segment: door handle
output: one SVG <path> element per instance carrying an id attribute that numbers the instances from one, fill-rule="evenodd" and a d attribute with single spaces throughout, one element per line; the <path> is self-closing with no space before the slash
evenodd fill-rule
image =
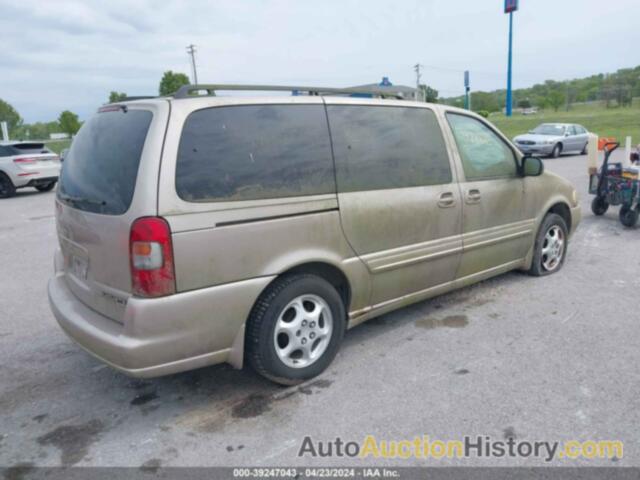
<path id="1" fill-rule="evenodd" d="M 449 208 L 455 206 L 455 198 L 452 192 L 443 192 L 438 198 L 438 206 L 442 208 Z"/>
<path id="2" fill-rule="evenodd" d="M 481 199 L 481 192 L 477 189 L 471 189 L 466 192 L 466 203 L 471 204 L 479 203 Z"/>

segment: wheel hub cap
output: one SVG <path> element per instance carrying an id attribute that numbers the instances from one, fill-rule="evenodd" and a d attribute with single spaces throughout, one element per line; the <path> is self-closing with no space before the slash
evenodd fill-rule
<path id="1" fill-rule="evenodd" d="M 292 368 L 304 368 L 314 363 L 322 356 L 329 344 L 333 329 L 333 321 L 331 311 L 326 301 L 317 295 L 303 295 L 294 299 L 283 309 L 278 318 L 274 332 L 275 351 L 281 361 L 286 365 Z"/>
<path id="2" fill-rule="evenodd" d="M 565 243 L 564 232 L 559 226 L 555 225 L 549 229 L 545 235 L 542 247 L 542 266 L 548 271 L 552 271 L 558 268 L 562 260 L 564 253 Z"/>

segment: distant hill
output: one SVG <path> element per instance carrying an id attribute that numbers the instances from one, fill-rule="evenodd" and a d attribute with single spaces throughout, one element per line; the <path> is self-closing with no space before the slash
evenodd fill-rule
<path id="1" fill-rule="evenodd" d="M 522 108 L 537 107 L 556 111 L 570 108 L 575 103 L 602 101 L 607 108 L 615 106 L 631 106 L 634 97 L 640 96 L 640 66 L 633 68 L 621 69 L 614 73 L 593 75 L 586 78 L 563 81 L 548 80 L 541 84 L 537 84 L 529 88 L 514 90 L 514 108 Z M 506 89 L 489 92 L 472 92 L 472 107 L 474 111 L 498 112 L 503 110 L 506 102 Z M 464 96 L 439 99 L 441 103 L 458 106 L 462 106 L 464 102 Z"/>

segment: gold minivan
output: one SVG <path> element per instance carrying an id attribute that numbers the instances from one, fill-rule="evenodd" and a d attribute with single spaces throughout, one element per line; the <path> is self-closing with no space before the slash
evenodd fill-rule
<path id="1" fill-rule="evenodd" d="M 60 247 L 55 256 L 55 274 L 48 286 L 50 305 L 61 327 L 77 343 L 107 364 L 136 377 L 152 377 L 226 362 L 240 369 L 246 360 L 259 373 L 281 384 L 295 384 L 320 374 L 334 359 L 347 329 L 378 315 L 518 268 L 538 276 L 556 272 L 563 266 L 569 239 L 581 219 L 576 191 L 568 181 L 544 171 L 540 159 L 524 156 L 484 118 L 457 108 L 396 99 L 354 97 L 351 90 L 275 87 L 268 90 L 296 90 L 294 96 L 215 96 L 214 90 L 234 90 L 232 86 L 184 86 L 172 97 L 140 99 L 104 106 L 81 127 L 65 160 L 56 199 L 56 220 Z"/>

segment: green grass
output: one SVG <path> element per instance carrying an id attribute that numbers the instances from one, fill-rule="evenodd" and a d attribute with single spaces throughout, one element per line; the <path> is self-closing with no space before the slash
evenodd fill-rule
<path id="1" fill-rule="evenodd" d="M 635 101 L 633 107 L 619 108 L 605 108 L 604 104 L 597 103 L 574 105 L 568 113 L 562 109 L 558 112 L 548 109 L 535 115 L 525 116 L 517 113 L 509 119 L 500 113 L 494 113 L 488 119 L 511 139 L 517 135 L 526 133 L 541 123 L 574 123 L 581 124 L 590 131 L 602 137 L 614 137 L 623 144 L 626 136 L 631 136 L 633 144 L 640 144 L 640 101 Z"/>
<path id="2" fill-rule="evenodd" d="M 71 139 L 66 139 L 62 140 L 52 140 L 45 142 L 47 147 L 53 151 L 58 154 L 64 149 L 69 147 L 71 143 Z"/>

